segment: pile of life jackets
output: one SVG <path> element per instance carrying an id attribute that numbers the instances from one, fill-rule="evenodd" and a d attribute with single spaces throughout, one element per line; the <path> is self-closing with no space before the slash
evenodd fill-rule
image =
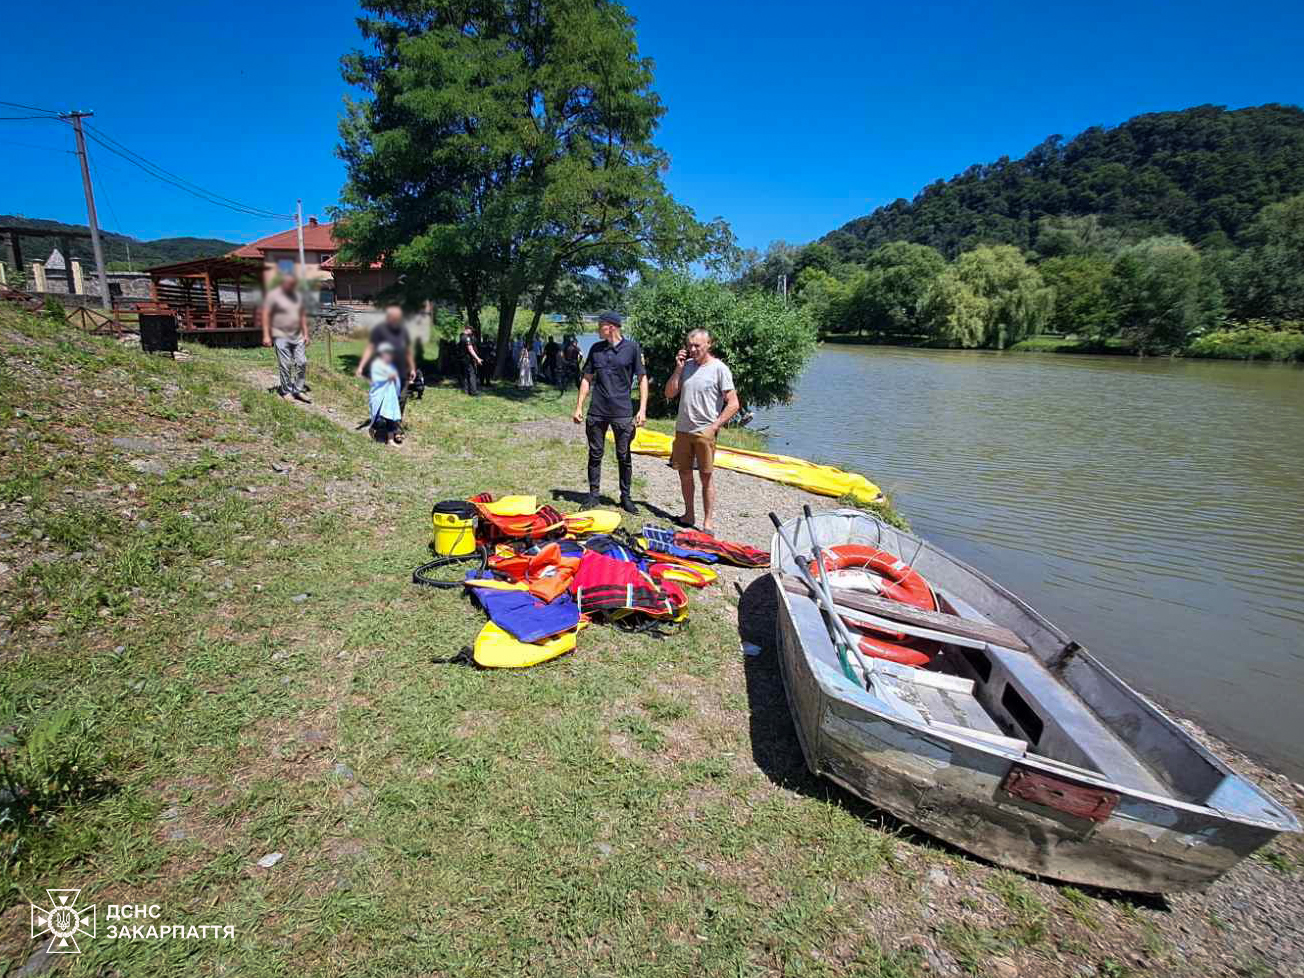
<path id="1" fill-rule="evenodd" d="M 568 516 L 525 495 L 502 498 L 483 493 L 469 500 L 479 515 L 476 537 L 487 556 L 483 568 L 468 572 L 462 585 L 489 618 L 471 649 L 474 663 L 487 668 L 522 668 L 548 661 L 575 649 L 580 631 L 596 621 L 629 630 L 661 635 L 687 618 L 687 587 L 703 588 L 717 579 L 716 562 L 751 567 L 768 565 L 769 555 L 744 545 L 719 541 L 707 535 L 645 527 L 638 538 L 619 531 L 620 514 L 597 510 Z"/>

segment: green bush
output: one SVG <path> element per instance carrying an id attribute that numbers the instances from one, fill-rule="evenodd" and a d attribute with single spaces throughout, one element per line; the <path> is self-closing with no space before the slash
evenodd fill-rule
<path id="1" fill-rule="evenodd" d="M 1231 328 L 1210 332 L 1196 339 L 1186 350 L 1187 355 L 1200 358 L 1262 359 L 1278 361 L 1293 361 L 1304 360 L 1304 323 L 1283 323 L 1278 326 L 1256 320 L 1245 323 L 1232 324 Z"/>
<path id="2" fill-rule="evenodd" d="M 649 378 L 653 414 L 671 413 L 662 395 L 664 384 L 675 368 L 676 354 L 690 329 L 703 328 L 711 334 L 714 354 L 729 364 L 742 405 L 755 409 L 791 400 L 793 386 L 816 348 L 816 328 L 808 314 L 772 294 L 756 291 L 737 293 L 717 281 L 692 279 L 684 275 L 663 275 L 636 288 L 630 302 L 631 333 L 641 345 Z"/>

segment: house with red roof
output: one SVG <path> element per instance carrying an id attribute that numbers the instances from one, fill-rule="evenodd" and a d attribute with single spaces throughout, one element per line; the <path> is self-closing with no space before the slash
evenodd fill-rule
<path id="1" fill-rule="evenodd" d="M 298 262 L 298 235 L 296 229 L 289 229 L 244 245 L 232 252 L 232 256 L 263 260 L 269 280 L 273 274 L 286 274 L 295 272 Z M 321 223 L 314 217 L 309 217 L 303 228 L 304 266 L 302 273 L 305 283 L 316 280 L 323 288 L 330 289 L 333 285 L 331 272 L 322 270 L 321 265 L 336 254 L 338 247 L 332 233 L 334 223 Z"/>
<path id="2" fill-rule="evenodd" d="M 385 290 L 395 285 L 398 281 L 396 272 L 379 261 L 368 264 L 342 264 L 337 255 L 323 261 L 321 269 L 333 276 L 335 297 L 337 303 L 368 305 L 375 303 Z"/>
<path id="3" fill-rule="evenodd" d="M 305 285 L 313 282 L 318 290 L 333 293 L 335 301 L 348 304 L 371 305 L 385 289 L 397 283 L 396 273 L 378 261 L 367 265 L 342 264 L 337 261 L 338 244 L 333 235 L 334 223 L 321 223 L 314 217 L 309 217 L 303 228 L 304 267 L 302 275 Z M 255 258 L 263 261 L 268 282 L 275 275 L 293 272 L 298 264 L 298 241 L 296 229 L 290 229 L 249 243 L 232 252 L 233 256 Z"/>

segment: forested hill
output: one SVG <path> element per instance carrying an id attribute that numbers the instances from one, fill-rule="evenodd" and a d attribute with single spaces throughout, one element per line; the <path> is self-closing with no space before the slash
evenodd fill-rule
<path id="1" fill-rule="evenodd" d="M 225 254 L 236 248 L 239 244 L 213 238 L 173 237 L 145 241 L 105 230 L 102 235 L 106 263 L 113 269 L 125 268 L 129 251 L 132 268 L 138 270 L 155 265 Z M 50 220 L 0 214 L 0 226 L 17 226 L 43 230 L 87 234 L 87 225 L 73 225 Z M 19 236 L 25 262 L 45 260 L 53 249 L 60 246 L 56 238 Z M 83 238 L 71 241 L 73 255 L 87 263 L 94 262 L 90 239 Z M 6 240 L 0 243 L 0 260 L 10 261 Z"/>
<path id="2" fill-rule="evenodd" d="M 1114 128 L 1092 127 L 1065 143 L 1061 136 L 1051 136 L 1021 159 L 975 165 L 950 180 L 933 182 L 911 201 L 900 199 L 822 238 L 848 261 L 862 261 L 872 249 L 887 242 L 903 240 L 933 246 L 950 258 L 979 244 L 1010 244 L 1022 248 L 1035 248 L 1039 217 L 1097 215 L 1106 223 L 1141 237 L 1173 233 L 1196 243 L 1233 243 L 1264 206 L 1304 192 L 1304 110 L 1296 106 L 1271 104 L 1235 110 L 1209 106 L 1138 116 Z"/>

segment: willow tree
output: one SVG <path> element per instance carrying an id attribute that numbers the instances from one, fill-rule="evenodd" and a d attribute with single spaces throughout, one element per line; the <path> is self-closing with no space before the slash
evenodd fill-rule
<path id="1" fill-rule="evenodd" d="M 647 264 L 687 265 L 729 240 L 724 224 L 703 225 L 668 193 L 661 178 L 669 160 L 652 140 L 665 109 L 652 87 L 652 64 L 638 53 L 631 15 L 611 0 L 364 0 L 360 27 L 371 48 L 344 58 L 344 78 L 365 94 L 348 105 L 339 151 L 349 170 L 339 212 L 347 259 L 384 260 L 405 273 L 404 282 L 414 300 L 438 295 L 454 298 L 473 319 L 483 299 L 497 303 L 498 374 L 504 373 L 515 315 L 525 296 L 532 297 L 535 329 L 559 282 L 585 272 L 620 280 Z"/>
<path id="2" fill-rule="evenodd" d="M 1195 247 L 1177 236 L 1160 236 L 1144 240 L 1124 250 L 1116 260 L 1108 287 L 1109 296 L 1118 309 L 1122 330 L 1141 354 L 1181 350 L 1190 340 L 1220 323 L 1224 310 L 1221 288 Z"/>
<path id="3" fill-rule="evenodd" d="M 978 247 L 959 256 L 955 262 L 938 276 L 921 303 L 921 317 L 925 325 L 948 345 L 964 347 L 988 346 L 999 349 L 1041 331 L 1053 309 L 1054 294 L 1034 267 L 1029 266 L 1019 250 L 1007 245 Z"/>

